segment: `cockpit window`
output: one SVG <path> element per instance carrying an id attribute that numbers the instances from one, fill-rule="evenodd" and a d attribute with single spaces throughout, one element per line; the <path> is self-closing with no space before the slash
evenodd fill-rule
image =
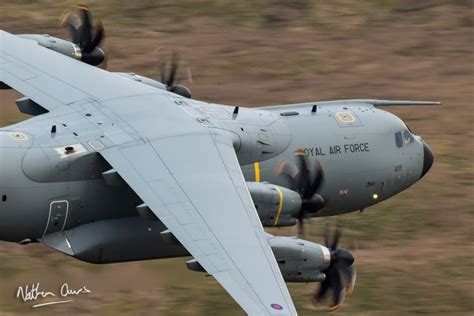
<path id="1" fill-rule="evenodd" d="M 403 141 L 403 140 L 401 132 L 396 132 L 395 135 L 395 142 L 397 147 L 400 148 L 402 147 L 404 142 Z"/>
<path id="2" fill-rule="evenodd" d="M 404 142 L 407 144 L 408 143 L 412 143 L 414 139 L 413 138 L 413 137 L 412 133 L 407 130 L 406 129 L 403 133 Z"/>
<path id="3" fill-rule="evenodd" d="M 406 124 L 406 126 L 410 133 L 415 134 L 409 126 L 409 125 Z"/>

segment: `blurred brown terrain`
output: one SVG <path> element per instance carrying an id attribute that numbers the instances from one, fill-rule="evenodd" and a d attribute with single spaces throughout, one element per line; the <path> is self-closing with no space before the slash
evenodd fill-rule
<path id="1" fill-rule="evenodd" d="M 356 239 L 359 249 L 356 254 L 358 281 L 353 295 L 336 314 L 341 315 L 405 315 L 416 314 L 443 315 L 474 315 L 474 301 L 473 105 L 474 97 L 473 1 L 336 0 L 332 1 L 291 0 L 141 1 L 87 1 L 92 10 L 104 22 L 107 33 L 106 48 L 109 53 L 108 70 L 133 72 L 154 78 L 159 78 L 157 62 L 159 52 L 167 53 L 176 48 L 181 53 L 183 75 L 186 67 L 191 67 L 194 81 L 191 88 L 196 99 L 243 106 L 252 106 L 347 98 L 412 99 L 443 101 L 440 107 L 389 108 L 432 146 L 436 163 L 425 178 L 405 192 L 363 212 L 326 219 L 312 219 L 307 226 L 307 239 L 322 243 L 321 232 L 324 223 L 341 226 L 344 233 L 342 245 Z M 81 262 L 38 245 L 23 246 L 0 242 L 0 315 L 23 313 L 45 315 L 79 314 L 110 315 L 241 315 L 242 311 L 213 279 L 187 270 L 182 259 L 140 262 L 99 266 Z M 58 18 L 63 10 L 74 5 L 72 1 L 0 1 L 0 28 L 12 33 L 46 33 L 65 38 L 70 36 L 58 25 Z M 48 289 L 56 289 L 64 282 L 79 287 L 86 285 L 93 293 L 76 299 L 73 303 L 34 309 L 14 297 L 18 286 L 37 282 Z M 325 315 L 324 311 L 312 307 L 309 298 L 317 284 L 290 284 L 289 288 L 301 315 Z M 19 113 L 14 103 L 19 94 L 9 91 L 0 91 L 0 127 L 28 118 Z M 294 228 L 271 230 L 273 234 L 292 235 L 297 232 Z"/>

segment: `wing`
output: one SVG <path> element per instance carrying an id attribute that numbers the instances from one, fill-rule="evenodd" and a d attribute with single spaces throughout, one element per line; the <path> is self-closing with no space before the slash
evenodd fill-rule
<path id="1" fill-rule="evenodd" d="M 158 90 L 122 77 L 73 59 L 40 46 L 34 41 L 24 39 L 0 30 L 0 87 L 2 83 L 15 89 L 47 110 L 51 111 L 59 107 L 86 100 L 103 101 L 110 99 L 131 96 L 131 95 L 157 93 Z"/>
<path id="2" fill-rule="evenodd" d="M 58 108 L 91 101 L 97 104 L 96 110 L 113 114 L 116 119 L 108 128 L 121 129 L 121 133 L 134 134 L 138 137 L 118 137 L 112 145 L 99 151 L 105 158 L 193 256 L 230 294 L 250 315 L 296 315 L 295 309 L 247 189 L 231 141 L 222 135 L 212 134 L 177 106 L 167 92 L 149 87 L 77 61 L 39 46 L 34 42 L 22 39 L 0 30 L 0 81 L 17 90 L 51 112 L 44 115 L 53 115 Z M 100 128 L 105 131 L 105 124 Z"/>
<path id="3" fill-rule="evenodd" d="M 104 157 L 205 269 L 211 275 L 224 287 L 246 312 L 253 315 L 294 315 L 296 312 L 254 207 L 247 189 L 233 148 L 223 136 L 216 135 L 212 136 L 208 132 L 198 134 L 164 138 L 139 144 L 134 146 L 114 148 L 101 152 Z M 281 306 L 282 310 L 274 309 Z"/>

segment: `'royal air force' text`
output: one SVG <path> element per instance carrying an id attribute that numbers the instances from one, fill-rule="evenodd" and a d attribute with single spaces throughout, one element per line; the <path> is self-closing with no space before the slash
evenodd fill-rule
<path id="1" fill-rule="evenodd" d="M 328 148 L 318 147 L 308 147 L 303 149 L 305 156 L 316 156 L 335 155 L 357 153 L 370 152 L 369 143 L 357 143 L 355 144 L 333 145 Z"/>

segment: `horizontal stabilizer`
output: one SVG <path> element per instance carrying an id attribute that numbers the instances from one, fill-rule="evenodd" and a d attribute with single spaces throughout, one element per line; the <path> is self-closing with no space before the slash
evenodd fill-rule
<path id="1" fill-rule="evenodd" d="M 258 109 L 266 110 L 271 111 L 294 110 L 307 110 L 314 114 L 317 110 L 317 106 L 352 106 L 350 105 L 359 106 L 365 104 L 376 106 L 410 106 L 441 105 L 441 102 L 429 101 L 422 101 L 400 100 L 388 100 L 366 99 L 348 99 L 344 100 L 320 101 L 309 102 L 292 104 L 287 104 L 277 105 L 258 107 Z"/>
<path id="2" fill-rule="evenodd" d="M 398 100 L 367 100 L 373 102 L 367 102 L 372 104 L 375 106 L 405 106 L 434 105 L 439 105 L 443 104 L 441 102 L 431 101 L 418 101 Z"/>

